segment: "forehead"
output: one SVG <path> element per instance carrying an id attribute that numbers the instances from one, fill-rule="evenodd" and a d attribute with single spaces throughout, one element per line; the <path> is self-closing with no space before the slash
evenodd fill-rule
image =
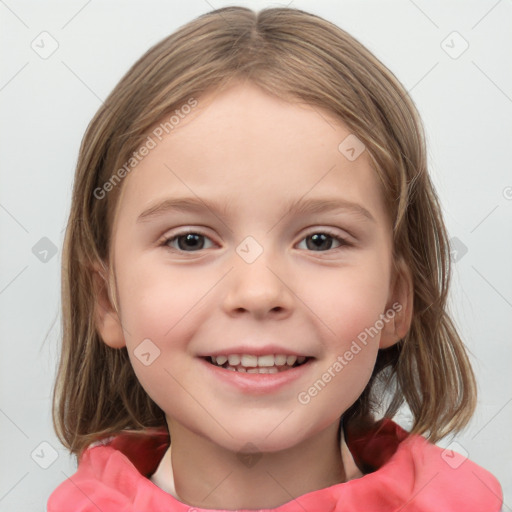
<path id="1" fill-rule="evenodd" d="M 213 92 L 197 98 L 197 106 L 187 114 L 182 114 L 172 128 L 164 122 L 158 122 L 149 134 L 155 145 L 125 179 L 118 209 L 134 214 L 148 207 L 153 201 L 174 195 L 202 197 L 244 208 L 260 214 L 263 205 L 270 209 L 284 201 L 289 203 L 303 196 L 309 199 L 315 195 L 342 195 L 345 200 L 366 203 L 376 216 L 383 213 L 383 202 L 375 173 L 371 167 L 364 147 L 339 118 L 327 111 L 304 103 L 292 103 L 268 94 L 253 84 L 239 84 L 220 92 Z M 350 153 L 345 150 L 355 148 L 356 154 Z"/>

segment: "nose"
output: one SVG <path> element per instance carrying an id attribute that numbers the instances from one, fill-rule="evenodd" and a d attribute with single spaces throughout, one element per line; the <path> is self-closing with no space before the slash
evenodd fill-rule
<path id="1" fill-rule="evenodd" d="M 292 311 L 294 295 L 290 288 L 289 277 L 279 270 L 280 266 L 276 265 L 276 259 L 264 252 L 255 262 L 248 263 L 235 254 L 234 267 L 227 277 L 228 283 L 228 289 L 223 302 L 223 307 L 226 313 L 231 316 L 250 315 L 258 319 L 269 317 L 282 319 L 288 317 Z"/>

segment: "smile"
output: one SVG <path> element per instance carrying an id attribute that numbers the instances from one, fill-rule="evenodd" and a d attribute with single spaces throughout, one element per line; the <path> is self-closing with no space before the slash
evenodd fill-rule
<path id="1" fill-rule="evenodd" d="M 307 362 L 309 358 L 305 356 L 300 356 L 280 354 L 270 354 L 257 356 L 248 354 L 231 354 L 229 355 L 208 356 L 204 359 L 213 365 L 231 371 L 236 371 L 242 373 L 252 373 L 269 374 L 283 372 L 302 365 Z"/>

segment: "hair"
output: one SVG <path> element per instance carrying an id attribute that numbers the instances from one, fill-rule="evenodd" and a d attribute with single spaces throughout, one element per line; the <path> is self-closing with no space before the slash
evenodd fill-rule
<path id="1" fill-rule="evenodd" d="M 113 219 L 122 183 L 98 200 L 93 192 L 106 183 L 142 144 L 154 124 L 194 97 L 229 86 L 236 80 L 257 85 L 267 93 L 292 102 L 302 102 L 334 113 L 364 144 L 382 187 L 393 226 L 394 260 L 401 259 L 411 272 L 413 284 L 413 315 L 409 333 L 394 346 L 379 352 L 373 374 L 363 393 L 344 415 L 346 421 L 370 417 L 387 400 L 383 416 L 392 418 L 405 401 L 413 417 L 411 432 L 427 435 L 433 442 L 464 427 L 474 412 L 476 400 L 476 384 L 464 345 L 446 309 L 450 272 L 450 253 L 439 201 L 428 174 L 425 137 L 421 119 L 411 98 L 395 76 L 365 47 L 341 28 L 315 15 L 297 9 L 273 7 L 256 12 L 244 7 L 225 7 L 200 16 L 149 49 L 122 78 L 92 119 L 81 143 L 75 177 L 71 208 L 64 241 L 62 265 L 62 348 L 53 395 L 53 423 L 60 441 L 79 458 L 88 444 L 124 430 L 140 431 L 166 425 L 164 413 L 149 397 L 136 378 L 126 348 L 113 349 L 101 340 L 94 322 L 96 295 L 93 274 L 98 264 L 110 269 L 109 256 Z"/>

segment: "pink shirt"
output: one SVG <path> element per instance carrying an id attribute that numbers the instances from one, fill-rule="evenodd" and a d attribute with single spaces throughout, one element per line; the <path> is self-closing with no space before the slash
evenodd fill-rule
<path id="1" fill-rule="evenodd" d="M 275 512 L 424 512 L 498 512 L 502 504 L 502 493 L 500 485 L 493 475 L 469 460 L 430 443 L 421 436 L 410 435 L 390 420 L 383 420 L 375 425 L 371 431 L 347 437 L 347 444 L 356 465 L 351 480 L 302 495 L 293 500 L 271 510 Z M 191 507 L 175 498 L 172 482 L 168 483 L 172 492 L 167 492 L 151 481 L 169 446 L 169 437 L 166 429 L 150 429 L 140 434 L 124 432 L 100 444 L 91 445 L 80 459 L 77 472 L 58 486 L 48 499 L 47 512 L 169 512 L 212 511 L 197 507 Z M 362 477 L 358 467 L 366 473 Z"/>

